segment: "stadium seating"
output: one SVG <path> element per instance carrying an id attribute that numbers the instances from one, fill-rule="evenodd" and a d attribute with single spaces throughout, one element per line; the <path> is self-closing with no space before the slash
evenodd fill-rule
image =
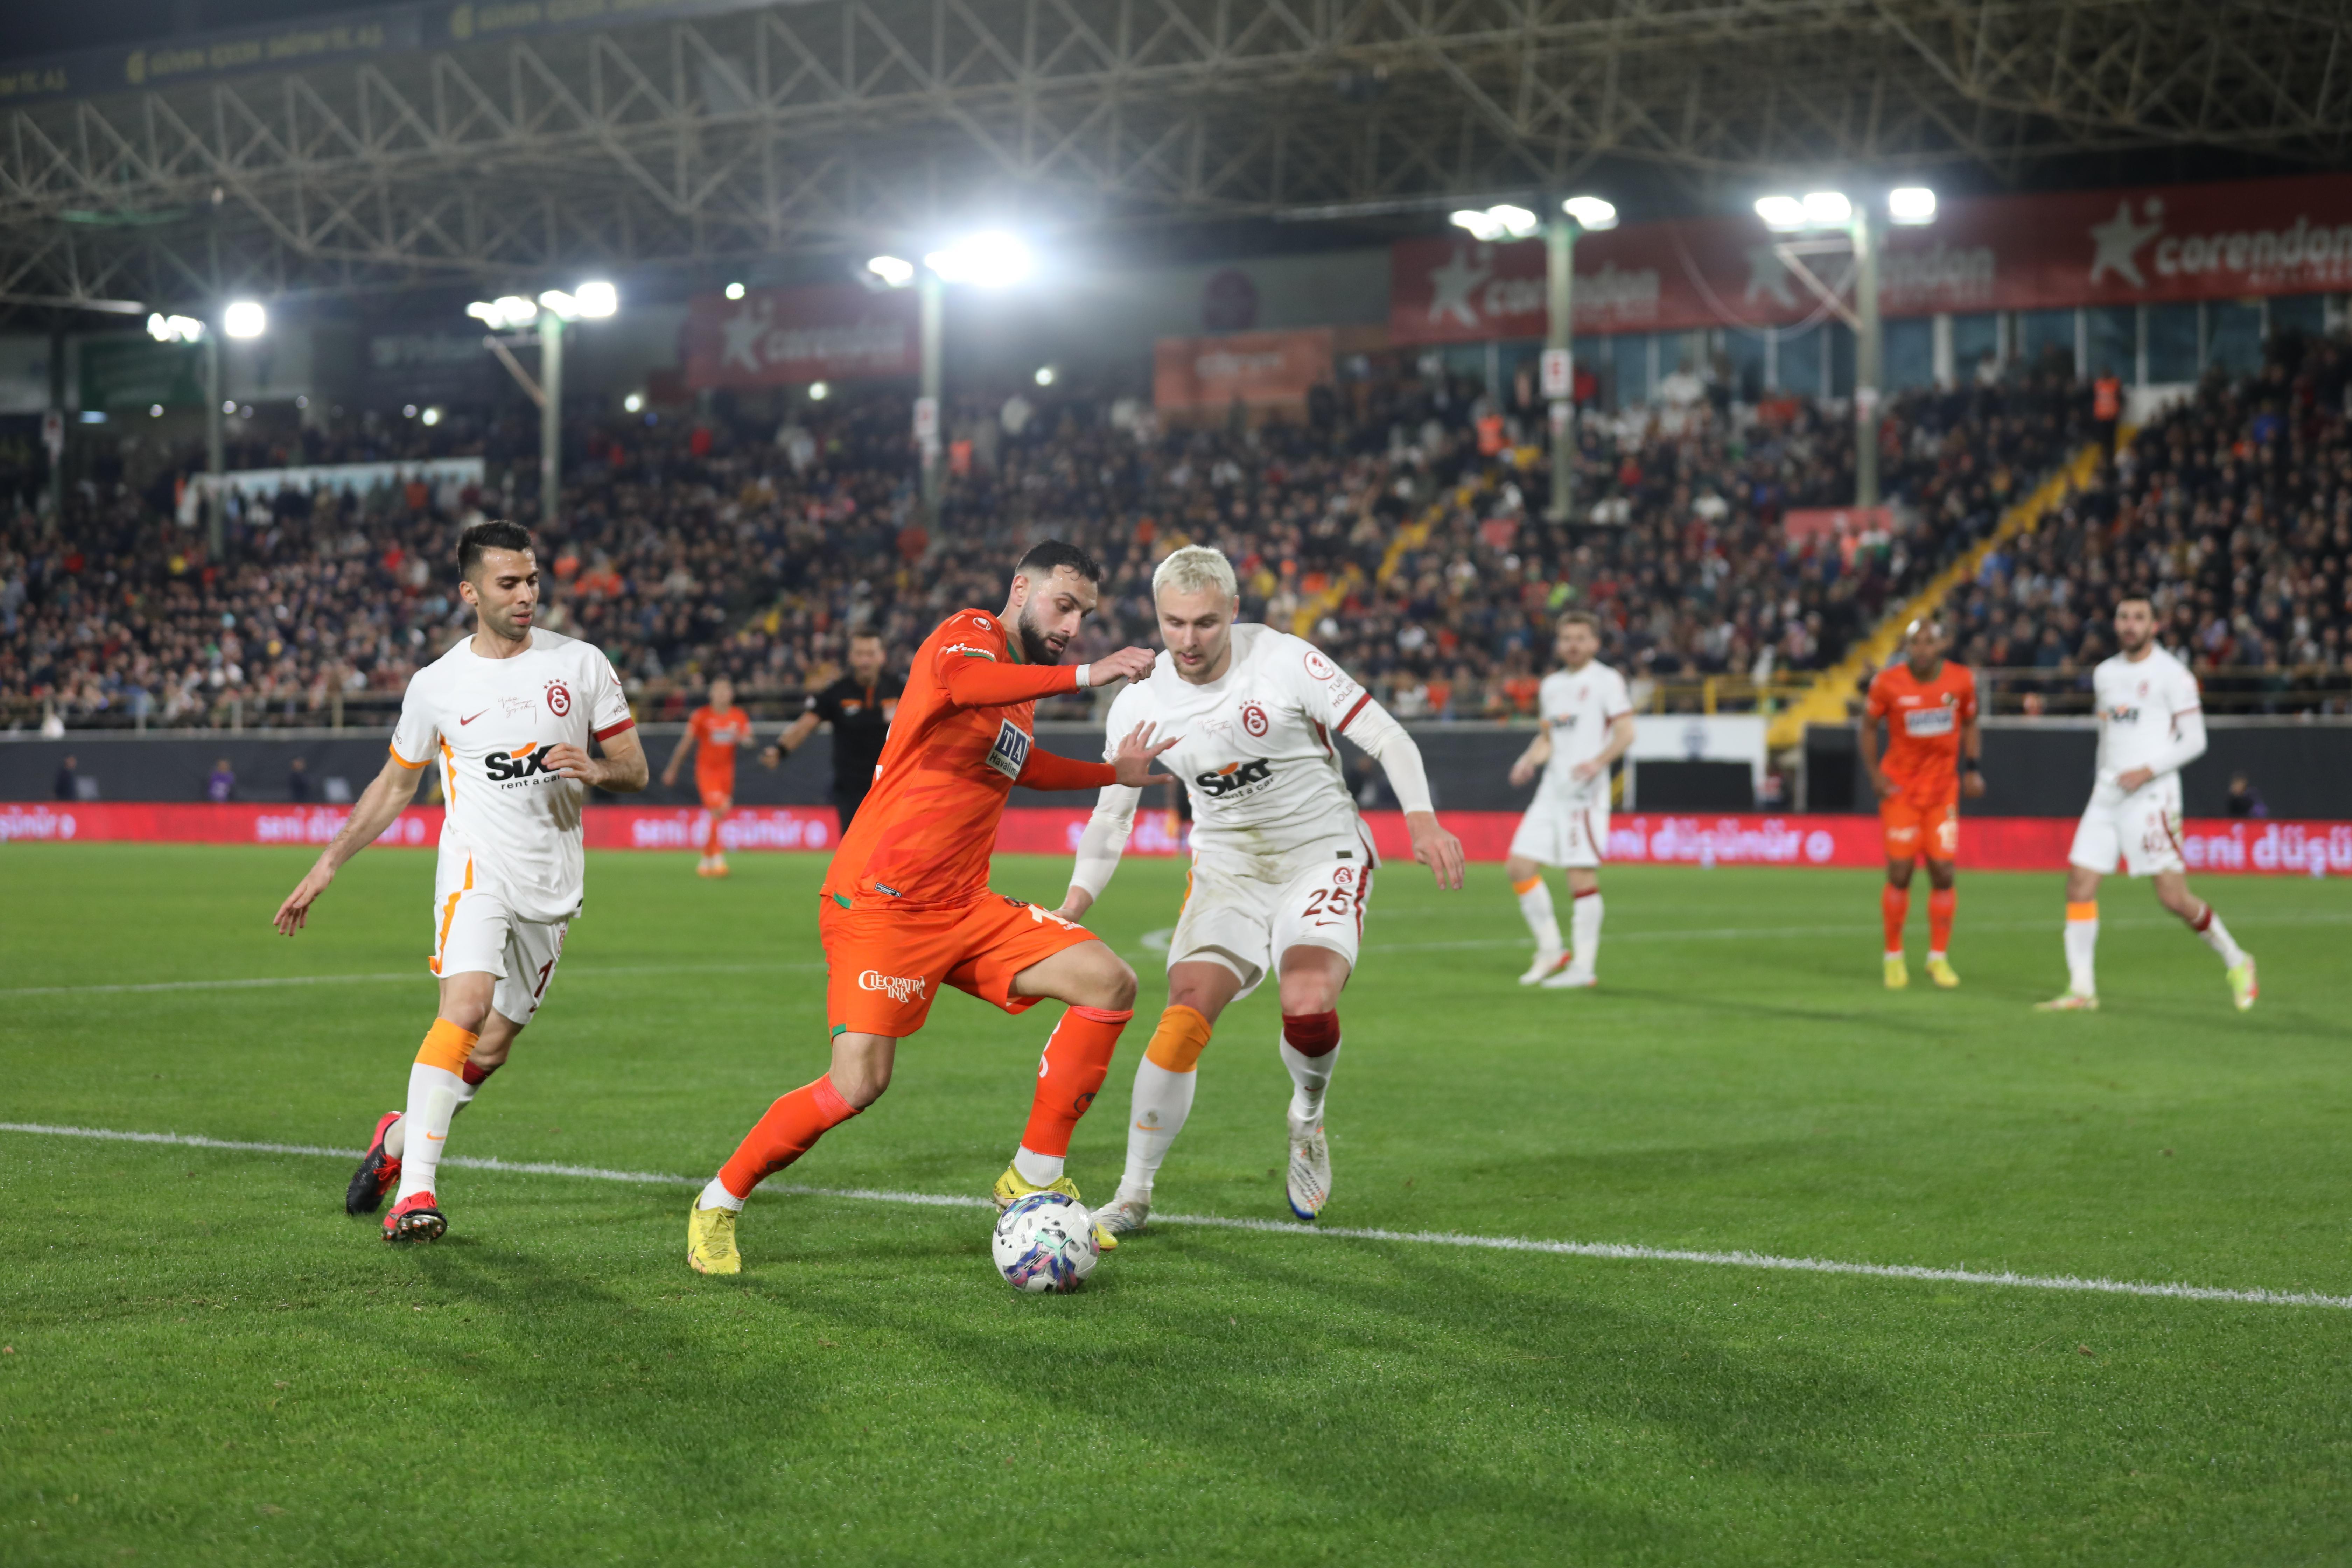
<path id="1" fill-rule="evenodd" d="M 1827 665 L 1995 524 L 2003 507 L 2092 435 L 2083 389 L 2052 376 L 1895 399 L 1881 443 L 1893 524 L 1791 541 L 1783 512 L 1852 499 L 1852 426 L 1835 412 L 1790 396 L 1751 406 L 1708 395 L 1583 421 L 1577 497 L 1578 530 L 1549 527 L 1537 409 L 1489 404 L 1475 384 L 1404 374 L 1320 399 L 1307 423 L 1161 431 L 1134 404 L 1071 395 L 965 405 L 950 422 L 952 475 L 936 529 L 921 524 L 904 396 L 883 394 L 803 405 L 782 425 L 719 416 L 576 424 L 568 434 L 566 506 L 543 538 L 554 584 L 546 624 L 597 640 L 657 718 L 710 674 L 728 672 L 772 715 L 837 668 L 848 628 L 871 625 L 903 649 L 949 608 L 999 598 L 1005 555 L 1018 539 L 1052 532 L 1087 543 L 1108 565 L 1104 612 L 1076 658 L 1150 635 L 1149 567 L 1177 539 L 1217 543 L 1242 570 L 1245 611 L 1312 635 L 1406 716 L 1494 718 L 1530 710 L 1549 614 L 1581 605 L 1604 616 L 1611 657 L 1667 697 L 1708 679 L 1735 694 Z M 286 494 L 236 519 L 226 560 L 209 562 L 153 486 L 145 494 L 72 498 L 61 527 L 20 513 L 0 534 L 0 722 L 24 722 L 53 706 L 79 723 L 310 723 L 339 701 L 388 710 L 411 671 L 457 637 L 465 618 L 443 565 L 456 523 L 514 505 L 501 493 Z M 1972 657 L 2006 667 L 2089 663 L 2084 605 L 2108 576 L 2186 574 L 2202 509 L 2227 505 L 2243 549 L 2198 556 L 2198 590 L 2167 609 L 2211 657 L 2342 667 L 2341 516 L 2296 477 L 2342 451 L 2341 355 L 2335 348 L 2244 389 L 2210 388 L 2192 411 L 2139 438 L 2132 466 L 1958 595 Z M 413 422 L 348 425 L 239 454 L 252 464 L 478 452 L 528 473 L 531 445 L 519 426 L 452 421 L 428 437 Z M 2097 528 L 2181 503 L 2165 563 L 2085 548 Z M 2314 540 L 2338 529 L 2326 614 L 2294 610 L 2320 595 L 2319 557 L 2242 520 L 2255 493 Z M 2210 449 L 2224 426 L 2244 451 L 2218 461 Z"/>

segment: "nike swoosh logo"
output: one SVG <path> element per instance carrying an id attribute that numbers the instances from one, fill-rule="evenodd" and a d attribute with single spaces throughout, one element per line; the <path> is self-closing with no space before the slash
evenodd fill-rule
<path id="1" fill-rule="evenodd" d="M 487 710 L 478 711 L 475 715 L 463 718 L 459 721 L 461 726 L 469 724 L 488 711 Z"/>

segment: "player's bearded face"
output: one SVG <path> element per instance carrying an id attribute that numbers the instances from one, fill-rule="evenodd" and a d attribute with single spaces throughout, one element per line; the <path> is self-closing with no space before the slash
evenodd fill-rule
<path id="1" fill-rule="evenodd" d="M 1083 616 L 1096 606 L 1098 593 L 1094 584 L 1066 568 L 1057 568 L 1042 584 L 1034 583 L 1013 625 L 1022 640 L 1023 657 L 1031 664 L 1057 665 L 1069 642 L 1074 639 Z"/>
<path id="2" fill-rule="evenodd" d="M 2115 626 L 2119 641 L 2126 652 L 2136 653 L 2150 641 L 2154 633 L 2154 619 L 2151 606 L 2141 601 L 2127 601 L 2118 606 L 2115 618 Z"/>
<path id="3" fill-rule="evenodd" d="M 461 583 L 459 594 L 475 606 L 480 623 L 494 635 L 509 641 L 519 641 L 529 635 L 534 617 L 541 582 L 534 556 L 530 552 L 493 550 L 486 551 L 471 574 Z"/>

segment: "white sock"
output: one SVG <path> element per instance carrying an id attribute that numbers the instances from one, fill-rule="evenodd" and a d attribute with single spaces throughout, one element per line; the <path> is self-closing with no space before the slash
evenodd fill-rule
<path id="1" fill-rule="evenodd" d="M 1603 897 L 1597 889 L 1590 893 L 1574 897 L 1571 901 L 1572 951 L 1574 954 L 1574 966 L 1580 973 L 1589 974 L 1594 972 L 1603 917 Z"/>
<path id="2" fill-rule="evenodd" d="M 404 1154 L 406 1117 L 404 1113 L 386 1129 L 383 1140 L 383 1149 L 387 1157 L 396 1161 L 401 1160 Z M 467 1082 L 460 1077 L 459 1097 L 452 1112 L 452 1118 L 470 1105 L 481 1086 L 479 1082 Z"/>
<path id="3" fill-rule="evenodd" d="M 1538 875 L 1530 889 L 1517 895 L 1521 912 L 1541 952 L 1554 953 L 1565 951 L 1549 885 Z"/>
<path id="4" fill-rule="evenodd" d="M 1018 1148 L 1013 1161 L 1013 1167 L 1022 1179 L 1038 1187 L 1047 1186 L 1063 1175 L 1066 1164 L 1066 1157 L 1039 1153 L 1029 1149 L 1025 1145 Z"/>
<path id="5" fill-rule="evenodd" d="M 420 1062 L 413 1064 L 406 1110 L 400 1125 L 420 1134 L 412 1144 L 404 1138 L 402 1177 L 397 1201 L 405 1201 L 417 1194 L 432 1192 L 449 1128 L 465 1085 L 457 1073 Z"/>
<path id="6" fill-rule="evenodd" d="M 2231 935 L 2217 912 L 2209 904 L 2206 908 L 2206 925 L 2197 933 L 2204 942 L 2217 953 L 2227 967 L 2234 967 L 2244 961 L 2245 955 Z"/>
<path id="7" fill-rule="evenodd" d="M 2069 975 L 2069 988 L 2074 994 L 2087 996 L 2095 994 L 2095 957 L 2099 921 L 2094 917 L 2086 920 L 2069 919 L 2064 925 L 2063 943 Z"/>
<path id="8" fill-rule="evenodd" d="M 1197 1085 L 1197 1069 L 1178 1073 L 1151 1061 L 1148 1056 L 1139 1059 L 1132 1096 L 1126 1168 L 1118 1189 L 1119 1195 L 1149 1200 L 1156 1174 L 1190 1113 Z"/>
<path id="9" fill-rule="evenodd" d="M 1294 1082 L 1294 1095 L 1288 1110 L 1292 1119 L 1305 1125 L 1321 1121 L 1325 1098 L 1343 1042 L 1334 1044 L 1330 1050 L 1315 1058 L 1301 1054 L 1285 1041 L 1279 1047 L 1281 1058 Z"/>
<path id="10" fill-rule="evenodd" d="M 720 1178 L 714 1176 L 702 1191 L 695 1205 L 702 1209 L 726 1208 L 740 1213 L 748 1198 L 736 1196 L 726 1188 Z"/>

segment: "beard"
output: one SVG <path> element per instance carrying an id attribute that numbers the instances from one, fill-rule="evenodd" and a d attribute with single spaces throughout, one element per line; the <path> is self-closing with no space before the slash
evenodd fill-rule
<path id="1" fill-rule="evenodd" d="M 1045 666 L 1058 665 L 1062 652 L 1049 642 L 1045 633 L 1033 622 L 1031 609 L 1025 606 L 1015 623 L 1015 629 L 1020 637 L 1024 657 L 1029 663 Z"/>

